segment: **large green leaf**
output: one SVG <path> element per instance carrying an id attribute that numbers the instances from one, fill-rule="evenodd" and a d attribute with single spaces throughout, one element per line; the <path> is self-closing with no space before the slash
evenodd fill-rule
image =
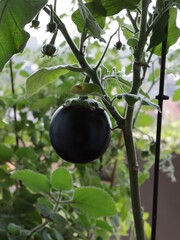
<path id="1" fill-rule="evenodd" d="M 44 87 L 48 84 L 53 82 L 54 81 L 61 75 L 63 75 L 69 72 L 68 67 L 64 66 L 55 66 L 53 67 L 43 68 L 33 74 L 27 79 L 26 84 L 26 96 L 29 97 L 30 97 L 41 90 Z"/>
<path id="2" fill-rule="evenodd" d="M 21 0 L 1 0 L 0 3 L 0 59 L 0 70 L 1 72 L 5 64 L 12 56 L 13 55 L 19 52 L 22 52 L 30 36 L 24 29 L 24 26 L 30 22 L 33 18 L 47 2 L 47 0 L 25 0 L 27 1 Z"/>
<path id="3" fill-rule="evenodd" d="M 36 153 L 32 148 L 28 147 L 22 147 L 18 148 L 16 152 L 16 156 L 17 156 L 19 160 L 22 159 L 30 159 L 32 160 L 37 159 L 37 155 Z"/>
<path id="4" fill-rule="evenodd" d="M 51 183 L 52 187 L 60 191 L 64 191 L 71 190 L 73 185 L 72 177 L 68 170 L 62 167 L 60 167 L 54 171 L 51 176 Z"/>
<path id="5" fill-rule="evenodd" d="M 156 26 L 154 27 L 152 37 L 151 35 L 150 44 L 147 50 L 150 50 L 155 47 L 154 52 L 156 55 L 160 55 L 161 53 L 161 43 L 165 40 L 166 36 L 165 32 L 165 28 L 168 22 L 168 33 L 167 50 L 168 50 L 170 46 L 171 46 L 176 43 L 180 36 L 180 30 L 177 26 L 176 24 L 177 14 L 177 9 L 173 8 L 172 7 L 169 11 L 169 17 L 167 12 L 161 18 Z"/>
<path id="6" fill-rule="evenodd" d="M 107 11 L 107 15 L 109 16 L 114 15 L 120 12 L 121 10 L 126 9 L 135 9 L 139 3 L 141 1 L 139 0 L 101 0 L 102 4 L 106 10 Z"/>
<path id="7" fill-rule="evenodd" d="M 105 24 L 106 11 L 102 5 L 100 0 L 95 0 L 93 1 L 88 3 L 84 5 L 85 4 L 80 4 L 79 9 L 76 10 L 72 15 L 72 19 L 74 23 L 75 23 L 77 27 L 79 32 L 82 32 L 85 26 L 90 31 L 94 38 L 101 39 L 102 41 L 101 36 L 102 28 L 104 28 Z"/>
<path id="8" fill-rule="evenodd" d="M 25 186 L 31 190 L 32 192 L 39 193 L 44 192 L 48 193 L 50 190 L 50 184 L 48 178 L 44 175 L 40 173 L 32 171 L 33 170 L 24 169 L 26 170 L 18 170 L 14 172 L 11 176 L 12 179 L 21 180 Z"/>
<path id="9" fill-rule="evenodd" d="M 107 216 L 111 216 L 115 214 L 116 213 L 116 209 L 115 204 L 112 198 L 108 193 L 101 189 L 96 187 L 81 187 L 74 190 L 74 197 L 71 203 L 73 207 L 77 208 L 90 215 L 96 217 Z"/>
<path id="10" fill-rule="evenodd" d="M 150 44 L 148 49 L 150 49 L 158 45 L 165 40 L 166 36 L 165 29 L 169 20 L 169 15 L 167 11 L 161 18 L 158 23 L 159 24 L 156 24 L 153 30 L 152 35 L 150 40 Z"/>

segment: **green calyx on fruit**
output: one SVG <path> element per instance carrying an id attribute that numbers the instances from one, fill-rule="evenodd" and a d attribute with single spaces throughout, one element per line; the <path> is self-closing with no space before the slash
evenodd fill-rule
<path id="1" fill-rule="evenodd" d="M 99 102 L 94 100 L 95 99 L 90 99 L 86 97 L 81 97 L 79 98 L 72 98 L 67 100 L 63 105 L 65 107 L 73 106 L 77 106 L 91 109 L 92 110 L 98 108 L 102 109 L 102 108 Z"/>
<path id="2" fill-rule="evenodd" d="M 77 163 L 87 163 L 93 161 L 98 158 L 102 156 L 106 150 L 109 144 L 111 137 L 111 123 L 109 118 L 107 114 L 97 101 L 91 99 L 77 98 L 66 100 L 65 104 L 58 108 L 53 115 L 50 123 L 50 127 L 49 131 L 51 144 L 57 153 L 60 157 L 68 162 Z"/>

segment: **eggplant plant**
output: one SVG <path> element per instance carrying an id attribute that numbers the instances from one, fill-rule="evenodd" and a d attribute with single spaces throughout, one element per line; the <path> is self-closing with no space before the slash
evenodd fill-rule
<path id="1" fill-rule="evenodd" d="M 154 57 L 161 54 L 162 43 L 167 37 L 165 30 L 168 25 L 169 36 L 167 40 L 167 53 L 171 45 L 176 43 L 180 35 L 180 31 L 176 24 L 177 12 L 180 5 L 179 0 L 158 1 L 142 0 L 123 1 L 119 0 L 99 0 L 85 1 L 81 0 L 75 1 L 71 16 L 72 21 L 76 28 L 76 34 L 74 38 L 64 16 L 59 16 L 59 10 L 62 3 L 55 0 L 52 5 L 48 0 L 12 1 L 0 0 L 0 7 L 0 68 L 1 72 L 6 64 L 10 59 L 11 81 L 13 87 L 13 75 L 11 57 L 15 54 L 23 52 L 31 35 L 23 28 L 28 24 L 37 31 L 41 24 L 41 12 L 45 13 L 50 20 L 46 25 L 47 34 L 51 34 L 51 40 L 43 46 L 39 56 L 43 55 L 44 64 L 26 79 L 26 105 L 33 102 L 39 96 L 41 104 L 49 109 L 56 105 L 57 109 L 50 122 L 50 116 L 46 128 L 46 145 L 42 145 L 42 152 L 51 149 L 50 157 L 46 162 L 50 163 L 47 168 L 40 164 L 34 167 L 29 164 L 22 165 L 14 163 L 13 154 L 9 147 L 5 145 L 0 145 L 1 150 L 6 154 L 0 154 L 3 163 L 11 161 L 12 174 L 7 173 L 9 167 L 1 168 L 2 173 L 8 177 L 10 185 L 15 184 L 14 199 L 9 202 L 18 204 L 26 200 L 26 210 L 29 202 L 35 220 L 28 222 L 29 211 L 23 219 L 24 226 L 19 218 L 15 220 L 16 212 L 16 205 L 13 205 L 13 209 L 7 219 L 7 225 L 3 219 L 0 235 L 4 239 L 119 239 L 122 229 L 116 223 L 117 219 L 121 214 L 112 192 L 104 187 L 84 186 L 80 184 L 74 186 L 70 168 L 59 167 L 54 172 L 50 167 L 52 162 L 48 162 L 54 154 L 51 144 L 65 165 L 64 160 L 75 164 L 82 179 L 86 168 L 83 163 L 92 162 L 91 168 L 99 166 L 99 172 L 103 165 L 103 156 L 107 154 L 109 159 L 108 164 L 114 156 L 118 159 L 124 147 L 126 151 L 127 165 L 123 162 L 122 166 L 128 169 L 129 177 L 128 186 L 129 186 L 133 223 L 128 226 L 126 232 L 131 231 L 136 234 L 130 239 L 145 240 L 148 235 L 145 230 L 145 213 L 143 213 L 139 188 L 140 184 L 139 166 L 134 135 L 136 121 L 144 106 L 156 111 L 162 111 L 155 100 L 150 98 L 149 94 L 144 89 L 148 72 Z M 37 152 L 28 150 L 29 137 L 25 143 L 18 133 L 18 120 L 15 114 L 16 143 L 14 148 L 17 158 L 22 159 L 24 154 L 34 158 Z M 66 81 L 67 87 L 67 95 L 62 102 L 61 95 L 57 95 L 60 103 L 55 102 L 55 89 L 64 94 L 61 88 Z M 124 66 L 120 60 L 124 48 L 130 50 L 129 65 Z M 58 41 L 60 33 L 64 40 L 66 50 L 61 57 L 62 64 L 55 60 L 61 52 L 61 45 Z M 2 201 L 5 205 L 6 198 L 10 199 L 11 191 L 3 188 Z M 118 148 L 114 148 L 111 136 L 118 134 Z M 105 33 L 109 31 L 109 25 L 115 22 L 117 26 L 108 37 Z M 47 115 L 39 117 L 38 106 L 34 112 L 34 119 L 47 119 Z M 36 123 L 24 119 L 24 126 L 36 127 Z M 102 217 L 113 216 L 112 225 Z M 41 164 L 47 157 L 45 153 L 42 158 L 37 157 Z M 35 142 L 31 136 L 34 146 L 39 146 L 40 140 Z M 96 57 L 96 51 L 92 51 L 92 46 L 96 46 L 96 50 L 100 49 Z M 14 114 L 17 113 L 18 100 L 14 107 Z M 116 36 L 112 55 L 111 46 Z M 71 53 L 72 59 L 68 63 L 68 57 Z M 113 161 L 116 170 L 118 161 Z M 50 98 L 48 97 L 52 90 L 54 95 Z M 73 85 L 69 84 L 73 75 Z M 149 147 L 154 146 L 154 140 Z M 39 138 L 43 137 L 43 130 Z M 89 179 L 95 177 L 91 175 Z"/>

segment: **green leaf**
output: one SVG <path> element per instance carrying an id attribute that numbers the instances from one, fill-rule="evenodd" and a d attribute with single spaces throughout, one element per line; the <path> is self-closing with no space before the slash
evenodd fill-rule
<path id="1" fill-rule="evenodd" d="M 178 89 L 174 92 L 173 97 L 173 101 L 179 101 L 180 99 L 180 89 Z"/>
<path id="2" fill-rule="evenodd" d="M 99 39 L 103 41 L 103 40 L 101 37 L 102 28 L 104 28 L 105 24 L 105 20 L 106 12 L 101 3 L 100 0 L 98 0 L 85 4 L 83 4 L 80 0 L 79 3 L 79 9 L 75 11 L 72 15 L 72 19 L 74 23 L 75 23 L 77 27 L 79 32 L 83 32 L 84 28 L 88 29 L 93 36 L 95 38 Z"/>
<path id="3" fill-rule="evenodd" d="M 96 1 L 92 1 L 89 3 L 85 4 L 85 7 L 87 7 L 94 18 L 98 24 L 99 26 L 97 30 L 95 31 L 99 31 L 97 33 L 98 38 L 100 37 L 99 33 L 100 34 L 105 25 L 106 11 L 102 5 L 100 0 L 94 0 Z M 77 9 L 72 15 L 72 19 L 74 23 L 75 23 L 77 27 L 79 32 L 82 32 L 84 28 L 85 22 L 85 18 L 84 20 L 80 12 L 80 9 Z M 89 29 L 90 31 L 92 30 L 90 29 Z M 100 26 L 100 30 L 99 28 Z M 94 29 L 93 30 L 94 32 Z"/>
<path id="4" fill-rule="evenodd" d="M 155 118 L 151 116 L 148 114 L 143 113 L 145 112 L 141 112 L 138 116 L 138 118 L 137 118 L 135 126 L 138 127 L 148 127 L 153 124 L 155 119 L 153 119 Z"/>
<path id="5" fill-rule="evenodd" d="M 35 172 L 31 170 L 25 169 L 27 170 L 18 170 L 14 172 L 11 176 L 12 179 L 21 180 L 25 186 L 31 190 L 32 192 L 39 193 L 44 192 L 48 193 L 50 190 L 50 184 L 48 178 L 44 175 L 40 173 Z"/>
<path id="6" fill-rule="evenodd" d="M 68 67 L 64 66 L 55 66 L 53 67 L 43 68 L 36 72 L 27 79 L 26 84 L 26 96 L 29 97 L 30 97 L 41 90 L 42 88 L 56 80 L 60 75 L 63 75 L 69 72 Z"/>
<path id="7" fill-rule="evenodd" d="M 74 197 L 71 203 L 73 207 L 77 208 L 86 213 L 92 216 L 96 217 L 107 216 L 111 216 L 115 214 L 116 213 L 116 209 L 115 204 L 113 200 L 109 194 L 103 190 L 99 188 L 93 187 L 81 187 L 74 190 Z"/>
<path id="8" fill-rule="evenodd" d="M 37 202 L 36 205 L 35 205 L 42 217 L 43 216 L 45 218 L 50 218 L 51 212 L 52 212 L 51 207 L 50 209 L 47 205 L 40 203 L 42 202 Z"/>
<path id="9" fill-rule="evenodd" d="M 138 39 L 134 38 L 129 38 L 127 41 L 127 43 L 129 46 L 135 48 L 133 47 L 137 46 L 138 42 Z"/>
<path id="10" fill-rule="evenodd" d="M 40 197 L 37 199 L 37 203 L 38 203 L 47 207 L 50 209 L 53 209 L 53 205 L 50 200 L 44 197 Z"/>
<path id="11" fill-rule="evenodd" d="M 62 167 L 60 167 L 57 169 L 52 173 L 50 181 L 53 188 L 57 189 L 59 191 L 66 191 L 71 190 L 73 186 L 73 182 L 72 177 L 68 170 Z"/>
<path id="12" fill-rule="evenodd" d="M 122 85 L 123 89 L 127 92 L 129 92 L 131 88 L 132 84 L 132 82 L 126 80 L 121 77 L 118 76 L 118 79 Z M 149 98 L 149 95 L 145 92 L 144 92 L 142 88 L 140 88 L 140 94 L 147 98 Z"/>
<path id="13" fill-rule="evenodd" d="M 158 45 L 165 40 L 166 36 L 165 29 L 169 20 L 169 15 L 167 11 L 161 18 L 158 23 L 159 24 L 156 24 L 153 30 L 152 35 L 150 39 L 150 43 L 148 49 L 148 50 L 153 48 Z"/>
<path id="14" fill-rule="evenodd" d="M 57 229 L 53 228 L 52 227 L 53 234 L 54 232 L 55 238 L 57 240 L 64 240 L 63 236 L 61 234 Z"/>
<path id="15" fill-rule="evenodd" d="M 169 11 L 169 15 L 168 17 L 167 13 L 163 15 L 161 19 L 159 20 L 158 24 L 154 27 L 152 36 L 150 40 L 150 44 L 148 48 L 148 50 L 150 50 L 154 47 L 155 47 L 154 52 L 157 55 L 161 55 L 161 42 L 166 39 L 166 35 L 164 31 L 165 29 L 165 27 L 169 19 L 168 28 L 168 33 L 167 50 L 168 52 L 169 47 L 176 43 L 179 38 L 180 34 L 180 30 L 177 26 L 176 24 L 177 14 L 177 9 L 173 8 L 172 7 Z"/>
<path id="16" fill-rule="evenodd" d="M 53 96 L 48 96 L 45 98 L 39 99 L 31 105 L 31 110 L 33 111 L 45 109 L 49 109 L 53 104 L 55 100 L 55 97 Z"/>
<path id="17" fill-rule="evenodd" d="M 76 85 L 71 88 L 71 92 L 75 94 L 82 95 L 87 95 L 102 96 L 102 92 L 100 88 L 97 84 L 89 83 L 83 83 Z"/>
<path id="18" fill-rule="evenodd" d="M 154 108 L 154 109 L 159 111 L 160 113 L 161 111 L 161 110 L 158 104 L 155 103 L 146 98 L 142 98 L 141 103 L 143 104 L 141 105 L 146 105 L 151 107 Z"/>
<path id="19" fill-rule="evenodd" d="M 107 221 L 100 219 L 96 221 L 96 226 L 102 228 L 100 229 L 105 229 L 107 231 L 111 233 L 113 233 L 113 230 L 111 225 L 109 225 Z"/>
<path id="20" fill-rule="evenodd" d="M 1 0 L 0 3 L 0 57 L 1 55 L 0 62 L 0 70 L 1 72 L 6 62 L 15 54 L 19 52 L 22 52 L 30 36 L 24 29 L 24 26 L 29 23 L 40 10 L 47 2 L 47 0 L 33 0 L 29 1 L 19 0 L 13 1 L 15 0 Z"/>
<path id="21" fill-rule="evenodd" d="M 36 153 L 32 148 L 28 147 L 20 147 L 22 148 L 18 148 L 16 152 L 16 156 L 20 159 L 26 158 L 24 159 L 29 159 L 34 160 L 32 159 L 37 159 L 37 155 Z"/>
<path id="22" fill-rule="evenodd" d="M 1 144 L 0 145 L 0 164 L 5 164 L 8 160 L 9 162 L 13 154 L 13 150 L 5 145 Z"/>
<path id="23" fill-rule="evenodd" d="M 139 0 L 101 0 L 102 4 L 106 10 L 107 11 L 107 15 L 110 16 L 114 15 L 120 12 L 121 10 L 126 9 L 135 9 L 139 3 L 141 1 Z"/>

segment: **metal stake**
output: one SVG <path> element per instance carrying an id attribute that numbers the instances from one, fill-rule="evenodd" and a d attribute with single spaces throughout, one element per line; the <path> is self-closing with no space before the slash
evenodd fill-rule
<path id="1" fill-rule="evenodd" d="M 166 57 L 167 49 L 168 29 L 168 23 L 165 30 L 166 34 L 166 39 L 162 42 L 161 61 L 160 81 L 159 84 L 159 93 L 157 97 L 156 95 L 156 99 L 158 99 L 158 103 L 161 110 L 161 112 L 158 112 L 157 121 L 156 140 L 155 162 L 154 169 L 154 175 L 153 194 L 153 200 L 152 219 L 152 225 L 151 240 L 156 240 L 156 231 L 157 221 L 158 201 L 158 197 L 159 177 L 159 170 L 160 154 L 161 136 L 162 120 L 163 102 L 164 100 L 168 100 L 169 98 L 168 96 L 164 95 L 164 83 L 165 75 Z"/>

